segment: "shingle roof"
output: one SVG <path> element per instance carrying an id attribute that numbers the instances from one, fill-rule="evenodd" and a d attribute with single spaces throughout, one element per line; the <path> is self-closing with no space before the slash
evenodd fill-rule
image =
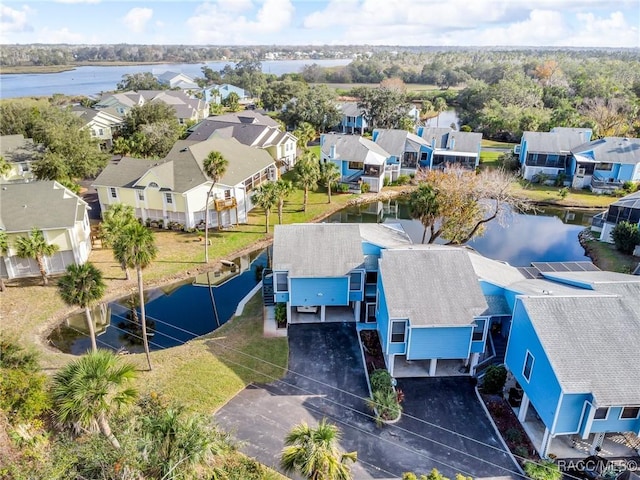
<path id="1" fill-rule="evenodd" d="M 421 133 L 421 136 L 428 145 L 432 146 L 433 141 L 435 138 L 435 148 L 440 149 L 444 149 L 455 152 L 461 152 L 476 153 L 479 151 L 482 139 L 482 134 L 474 132 L 464 132 L 452 130 L 450 127 L 435 127 L 433 128 L 424 128 Z"/>
<path id="2" fill-rule="evenodd" d="M 451 129 L 448 127 L 431 127 L 429 128 L 424 128 L 421 132 L 421 137 L 431 146 L 435 148 L 445 148 L 447 144 L 447 137 Z M 432 144 L 435 139 L 435 145 Z"/>
<path id="3" fill-rule="evenodd" d="M 231 123 L 238 123 L 251 124 L 264 125 L 277 128 L 281 125 L 277 121 L 268 116 L 254 110 L 244 110 L 244 111 L 208 117 L 208 120 Z"/>
<path id="4" fill-rule="evenodd" d="M 39 181 L 35 182 L 7 184 L 0 187 L 0 227 L 8 232 L 26 232 L 36 227 L 42 230 L 74 227 L 76 221 L 84 219 L 84 212 L 87 207 L 86 203 L 76 195 L 55 181 Z"/>
<path id="5" fill-rule="evenodd" d="M 382 281 L 390 317 L 395 318 L 408 318 L 412 326 L 447 325 L 471 325 L 475 316 L 480 315 L 487 311 L 488 305 L 476 277 L 467 253 L 464 249 L 452 247 L 416 245 L 408 248 L 383 251 L 379 262 Z"/>
<path id="6" fill-rule="evenodd" d="M 346 275 L 353 269 L 363 264 L 364 258 L 358 224 L 319 223 L 315 224 L 276 225 L 274 231 L 273 270 L 284 270 L 289 272 L 289 277 L 310 277 L 314 278 L 337 277 Z"/>
<path id="7" fill-rule="evenodd" d="M 93 185 L 98 186 L 127 187 L 132 188 L 136 181 L 141 177 L 151 168 L 155 165 L 159 164 L 159 160 L 139 159 L 128 157 L 124 157 L 117 163 L 109 163 L 93 182 Z"/>
<path id="8" fill-rule="evenodd" d="M 33 139 L 27 138 L 20 134 L 8 135 L 0 136 L 0 155 L 8 162 L 19 162 L 36 160 L 44 150 L 43 146 L 39 144 L 34 144 Z"/>
<path id="9" fill-rule="evenodd" d="M 530 132 L 528 131 L 523 133 L 523 140 L 527 142 L 529 152 L 548 153 L 568 153 L 574 148 L 584 144 L 584 133 L 580 132 L 560 130 L 549 132 Z"/>
<path id="10" fill-rule="evenodd" d="M 358 107 L 358 102 L 344 102 L 337 105 L 340 111 L 344 116 L 357 117 L 363 115 L 363 110 Z"/>
<path id="11" fill-rule="evenodd" d="M 400 224 L 388 224 L 366 223 L 360 223 L 359 226 L 360 235 L 361 239 L 372 244 L 385 248 L 389 248 L 401 246 L 405 246 L 412 243 L 409 235 L 405 232 Z"/>
<path id="12" fill-rule="evenodd" d="M 419 145 L 423 145 L 427 146 L 428 144 L 424 139 L 404 130 L 392 129 L 376 129 L 374 131 L 375 143 L 381 146 L 388 153 L 397 157 L 401 158 L 406 149 L 407 142 L 413 142 Z"/>
<path id="13" fill-rule="evenodd" d="M 589 297 L 522 297 L 522 301 L 534 328 L 564 392 L 569 393 L 593 393 L 598 406 L 625 405 L 640 405 L 640 355 L 638 349 L 640 342 L 640 314 L 618 297 L 593 296 Z"/>
<path id="14" fill-rule="evenodd" d="M 372 141 L 363 137 L 352 135 L 329 134 L 323 136 L 323 140 L 321 150 L 324 155 L 330 155 L 331 151 L 331 147 L 335 145 L 336 158 L 342 160 L 356 161 L 366 163 L 379 164 L 383 163 L 385 159 L 389 157 L 389 153 Z"/>
<path id="15" fill-rule="evenodd" d="M 581 144 L 571 149 L 572 153 L 577 154 L 583 154 L 587 152 L 591 152 L 595 161 L 606 163 L 635 164 L 640 163 L 640 138 L 605 137 L 591 142 Z"/>

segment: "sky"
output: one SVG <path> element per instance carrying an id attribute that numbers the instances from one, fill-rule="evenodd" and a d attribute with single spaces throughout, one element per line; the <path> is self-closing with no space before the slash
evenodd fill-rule
<path id="1" fill-rule="evenodd" d="M 640 47 L 640 0 L 236 0 L 182 1 L 76 0 L 23 1 L 3 0 L 0 6 L 0 43 L 141 44 L 246 45 L 391 45 L 448 46 L 509 46 Z"/>

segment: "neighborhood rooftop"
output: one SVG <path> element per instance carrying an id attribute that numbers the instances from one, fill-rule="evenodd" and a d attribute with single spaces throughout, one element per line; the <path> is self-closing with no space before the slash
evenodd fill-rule
<path id="1" fill-rule="evenodd" d="M 331 156 L 332 150 L 335 154 L 335 158 L 339 159 L 343 158 L 352 161 L 374 164 L 383 164 L 390 155 L 384 149 L 372 141 L 363 137 L 353 135 L 331 134 L 323 136 L 322 153 L 327 156 Z M 374 156 L 370 155 L 372 152 Z"/>
<path id="2" fill-rule="evenodd" d="M 573 154 L 578 155 L 585 153 L 589 153 L 594 161 L 605 163 L 636 164 L 640 163 L 640 139 L 636 138 L 606 137 L 604 138 L 585 143 L 571 149 Z"/>
<path id="3" fill-rule="evenodd" d="M 528 131 L 523 133 L 523 139 L 528 145 L 528 152 L 556 154 L 561 153 L 569 153 L 571 149 L 585 143 L 585 131 L 572 131 L 532 132 Z"/>

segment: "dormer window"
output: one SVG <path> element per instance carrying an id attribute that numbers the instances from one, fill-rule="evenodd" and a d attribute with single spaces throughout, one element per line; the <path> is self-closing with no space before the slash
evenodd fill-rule
<path id="1" fill-rule="evenodd" d="M 153 188 L 159 188 L 159 185 L 155 182 L 150 182 L 148 186 L 148 187 Z"/>

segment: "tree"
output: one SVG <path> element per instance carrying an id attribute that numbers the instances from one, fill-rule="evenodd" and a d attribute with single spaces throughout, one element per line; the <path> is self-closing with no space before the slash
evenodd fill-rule
<path id="1" fill-rule="evenodd" d="M 279 224 L 282 224 L 283 216 L 283 211 L 284 203 L 287 197 L 292 193 L 294 188 L 292 183 L 281 178 L 276 182 L 275 182 L 277 194 L 278 202 L 278 218 Z"/>
<path id="2" fill-rule="evenodd" d="M 281 115 L 282 119 L 287 125 L 295 128 L 302 122 L 310 123 L 316 131 L 324 132 L 327 129 L 339 124 L 341 116 L 335 102 L 335 93 L 329 90 L 326 85 L 322 85 L 312 87 L 302 92 L 298 97 L 294 98 L 287 102 Z"/>
<path id="3" fill-rule="evenodd" d="M 328 199 L 328 203 L 332 203 L 331 202 L 332 185 L 338 182 L 341 178 L 341 174 L 339 168 L 335 162 L 331 161 L 327 161 L 319 164 L 319 180 L 327 189 Z"/>
<path id="4" fill-rule="evenodd" d="M 265 109 L 271 111 L 280 111 L 283 107 L 290 99 L 299 97 L 298 96 L 303 92 L 309 88 L 305 82 L 298 81 L 294 81 L 289 78 L 283 80 L 279 80 L 268 83 L 261 93 L 260 98 Z"/>
<path id="5" fill-rule="evenodd" d="M 559 466 L 551 460 L 542 460 L 539 462 L 526 461 L 524 465 L 524 472 L 533 480 L 560 480 L 563 476 Z"/>
<path id="6" fill-rule="evenodd" d="M 122 230 L 122 232 L 115 241 L 113 248 L 115 257 L 120 263 L 125 265 L 129 268 L 135 268 L 137 273 L 139 301 L 140 302 L 142 335 L 145 352 L 150 371 L 152 369 L 150 357 L 147 333 L 142 270 L 151 264 L 157 255 L 157 250 L 153 232 L 136 221 L 125 226 Z"/>
<path id="7" fill-rule="evenodd" d="M 278 186 L 273 182 L 265 182 L 255 189 L 251 196 L 252 203 L 257 206 L 263 209 L 265 213 L 265 232 L 269 233 L 269 218 L 272 208 L 278 204 Z"/>
<path id="8" fill-rule="evenodd" d="M 208 250 L 209 242 L 208 238 L 209 222 L 209 207 L 212 197 L 212 193 L 215 185 L 225 173 L 228 165 L 228 162 L 220 152 L 211 151 L 203 163 L 203 168 L 204 172 L 212 181 L 210 188 L 208 192 L 205 207 L 205 263 L 209 262 Z"/>
<path id="9" fill-rule="evenodd" d="M 34 227 L 28 236 L 20 236 L 15 241 L 16 252 L 18 257 L 23 258 L 35 259 L 38 265 L 43 281 L 43 286 L 48 285 L 48 274 L 45 261 L 45 256 L 51 256 L 59 250 L 59 246 L 55 244 L 51 244 L 47 242 L 42 231 Z"/>
<path id="10" fill-rule="evenodd" d="M 358 106 L 363 112 L 363 116 L 371 129 L 378 128 L 398 128 L 400 119 L 406 116 L 409 109 L 406 94 L 396 89 L 391 89 L 382 87 L 376 88 L 360 87 L 352 90 L 352 95 L 359 97 Z"/>
<path id="11" fill-rule="evenodd" d="M 410 214 L 412 218 L 419 220 L 423 224 L 424 228 L 422 239 L 422 243 L 425 242 L 427 230 L 431 228 L 430 238 L 437 237 L 435 229 L 435 221 L 439 213 L 439 209 L 437 201 L 437 196 L 433 189 L 430 185 L 424 183 L 419 185 L 417 189 L 410 194 L 409 201 Z"/>
<path id="12" fill-rule="evenodd" d="M 357 452 L 341 453 L 336 445 L 340 438 L 340 432 L 336 426 L 328 423 L 326 419 L 322 419 L 316 428 L 309 427 L 305 422 L 295 426 L 288 434 L 285 439 L 285 446 L 281 455 L 281 466 L 286 473 L 296 472 L 310 480 L 347 480 L 352 478 L 348 462 L 357 462 Z"/>
<path id="13" fill-rule="evenodd" d="M 297 139 L 297 147 L 305 151 L 308 149 L 308 144 L 315 139 L 317 135 L 313 125 L 307 122 L 300 122 L 297 127 L 292 133 Z"/>
<path id="14" fill-rule="evenodd" d="M 615 226 L 612 230 L 611 233 L 616 249 L 627 255 L 631 255 L 635 248 L 635 246 L 640 244 L 640 230 L 638 225 L 627 221 L 622 221 Z"/>
<path id="15" fill-rule="evenodd" d="M 240 111 L 239 97 L 237 93 L 235 92 L 230 92 L 225 99 L 222 100 L 222 105 L 226 107 L 233 112 Z"/>
<path id="16" fill-rule="evenodd" d="M 435 194 L 435 199 L 438 206 L 437 215 L 433 217 L 433 223 L 428 225 L 433 231 L 428 243 L 432 243 L 439 237 L 449 240 L 447 244 L 462 244 L 483 233 L 487 223 L 496 219 L 501 222 L 512 211 L 518 212 L 531 210 L 530 201 L 518 197 L 514 191 L 514 175 L 499 169 L 486 170 L 476 173 L 458 166 L 451 166 L 441 170 L 421 171 L 417 176 L 418 180 L 430 186 Z"/>
<path id="17" fill-rule="evenodd" d="M 67 272 L 58 282 L 58 287 L 60 296 L 67 305 L 74 306 L 78 306 L 84 309 L 86 321 L 91 340 L 92 350 L 97 351 L 97 345 L 94 324 L 91 315 L 91 307 L 100 301 L 106 289 L 106 285 L 103 280 L 102 276 L 102 272 L 89 262 L 82 265 L 72 264 L 67 267 Z"/>
<path id="18" fill-rule="evenodd" d="M 441 97 L 436 97 L 438 98 L 435 98 L 433 106 L 436 113 L 437 114 L 436 119 L 436 123 L 437 123 L 436 127 L 439 127 L 439 115 L 447 109 L 448 107 L 445 99 Z"/>
<path id="19" fill-rule="evenodd" d="M 114 448 L 120 448 L 120 443 L 113 433 L 108 421 L 118 410 L 134 401 L 137 393 L 127 385 L 135 376 L 135 366 L 122 362 L 121 358 L 106 350 L 91 352 L 67 365 L 53 377 L 52 396 L 55 415 L 61 424 L 71 426 L 76 430 L 100 431 L 109 441 Z"/>
<path id="20" fill-rule="evenodd" d="M 10 163 L 6 161 L 4 157 L 0 155 L 0 178 L 4 177 L 11 172 L 12 168 L 11 164 Z"/>
<path id="21" fill-rule="evenodd" d="M 8 238 L 5 230 L 0 230 L 0 259 L 4 261 L 3 257 L 7 256 L 9 252 Z M 6 288 L 4 280 L 0 275 L 0 292 L 4 292 Z"/>
<path id="22" fill-rule="evenodd" d="M 162 90 L 167 89 L 167 86 L 160 83 L 151 72 L 139 72 L 141 73 L 127 74 L 123 75 L 121 80 L 117 85 L 117 91 L 124 91 L 155 90 Z"/>
<path id="23" fill-rule="evenodd" d="M 303 211 L 306 212 L 308 201 L 308 193 L 310 188 L 314 188 L 316 186 L 319 179 L 319 162 L 317 157 L 312 151 L 307 151 L 299 158 L 294 168 L 295 181 L 298 186 L 304 190 L 304 194 Z"/>
<path id="24" fill-rule="evenodd" d="M 102 214 L 103 218 L 99 228 L 99 234 L 103 245 L 112 248 L 115 242 L 122 233 L 125 226 L 137 221 L 135 215 L 135 211 L 133 207 L 129 205 L 121 203 L 117 203 L 109 206 Z M 130 274 L 126 264 L 121 263 L 121 267 L 125 273 L 126 280 L 130 280 Z"/>

